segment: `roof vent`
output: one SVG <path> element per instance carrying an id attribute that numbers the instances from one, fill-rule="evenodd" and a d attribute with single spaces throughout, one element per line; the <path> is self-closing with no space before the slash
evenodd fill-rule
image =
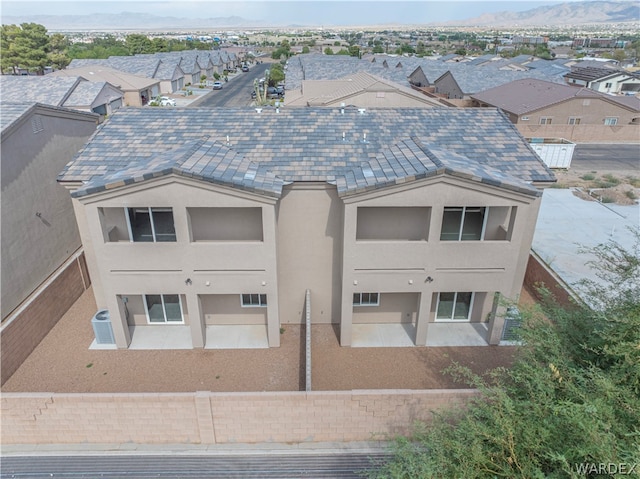
<path id="1" fill-rule="evenodd" d="M 345 104 L 343 101 L 340 106 L 341 106 L 340 113 L 343 114 L 344 114 L 345 110 Z"/>
<path id="2" fill-rule="evenodd" d="M 262 108 L 255 108 L 255 111 L 259 114 L 260 112 L 261 114 Z"/>
<path id="3" fill-rule="evenodd" d="M 366 109 L 364 108 L 359 108 L 358 110 L 359 114 L 364 115 L 364 114 L 366 111 Z"/>

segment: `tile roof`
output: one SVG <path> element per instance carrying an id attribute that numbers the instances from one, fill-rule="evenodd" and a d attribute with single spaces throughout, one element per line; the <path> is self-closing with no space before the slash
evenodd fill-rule
<path id="1" fill-rule="evenodd" d="M 53 72 L 47 75 L 53 77 L 62 76 L 81 77 L 89 81 L 108 82 L 124 91 L 137 91 L 158 84 L 158 80 L 151 79 L 144 77 L 126 73 L 104 65 L 92 64 Z"/>
<path id="2" fill-rule="evenodd" d="M 34 107 L 35 103 L 30 102 L 18 103 L 11 103 L 3 101 L 0 104 L 0 131 L 3 131 L 29 111 L 30 109 Z"/>
<path id="3" fill-rule="evenodd" d="M 61 106 L 66 99 L 72 92 L 77 83 L 83 81 L 76 77 L 63 78 L 46 76 L 26 76 L 0 75 L 0 86 L 3 102 L 24 102 L 41 103 L 56 106 Z"/>
<path id="4" fill-rule="evenodd" d="M 296 181 L 321 181 L 337 184 L 340 195 L 347 195 L 424 175 L 439 168 L 483 182 L 537 194 L 530 182 L 554 182 L 555 178 L 505 116 L 495 109 L 383 109 L 360 112 L 353 108 L 340 109 L 320 108 L 264 109 L 259 113 L 252 109 L 167 109 L 125 108 L 118 111 L 105 122 L 59 176 L 59 180 L 85 183 L 74 195 L 81 196 L 171 172 L 277 197 L 284 184 Z M 390 166 L 382 169 L 380 154 L 385 157 Z M 369 171 L 376 177 L 372 181 Z"/>
<path id="5" fill-rule="evenodd" d="M 514 114 L 520 115 L 534 111 L 574 98 L 599 98 L 629 108 L 639 104 L 639 100 L 628 97 L 618 97 L 597 92 L 591 89 L 559 84 L 530 78 L 519 80 L 472 95 L 472 98 Z"/>
<path id="6" fill-rule="evenodd" d="M 538 63 L 534 69 L 530 64 L 525 67 L 526 71 L 500 70 L 501 62 L 487 61 L 477 65 L 472 62 L 446 62 L 441 59 L 410 57 L 400 57 L 388 55 L 374 55 L 358 58 L 340 55 L 302 54 L 288 60 L 285 83 L 286 90 L 300 89 L 303 80 L 325 80 L 338 79 L 359 71 L 363 71 L 403 85 L 408 86 L 408 77 L 420 66 L 427 78 L 432 82 L 449 71 L 465 94 L 471 94 L 519 79 L 529 77 L 564 84 L 563 75 L 570 69 L 561 62 L 549 61 L 545 64 Z M 389 65 L 396 65 L 400 62 L 402 66 L 398 68 L 387 68 L 383 66 L 384 60 Z"/>

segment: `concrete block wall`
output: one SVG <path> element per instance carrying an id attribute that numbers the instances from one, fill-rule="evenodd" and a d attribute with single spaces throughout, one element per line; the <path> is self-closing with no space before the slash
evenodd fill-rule
<path id="1" fill-rule="evenodd" d="M 89 285 L 91 285 L 83 252 L 78 252 L 62 265 L 14 314 L 4 320 L 0 331 L 1 369 L 1 385 L 9 378 L 81 295 Z"/>
<path id="2" fill-rule="evenodd" d="M 205 444 L 285 442 L 334 442 L 381 440 L 399 434 L 409 433 L 415 421 L 429 421 L 434 410 L 463 402 L 478 392 L 468 390 L 388 390 L 321 392 L 222 393 L 200 392 L 193 393 L 89 394 L 9 393 L 2 395 L 2 444 L 122 443 L 126 442 L 150 444 L 168 443 Z"/>
<path id="3" fill-rule="evenodd" d="M 536 290 L 541 286 L 543 286 L 550 291 L 561 306 L 570 306 L 575 304 L 571 294 L 568 290 L 568 286 L 561 282 L 561 281 L 543 261 L 534 254 L 530 254 L 525 275 L 525 279 L 524 284 L 531 293 L 539 299 L 542 299 Z"/>

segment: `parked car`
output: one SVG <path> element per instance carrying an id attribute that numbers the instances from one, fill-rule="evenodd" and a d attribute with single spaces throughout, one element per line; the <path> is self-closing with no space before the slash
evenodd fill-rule
<path id="1" fill-rule="evenodd" d="M 149 104 L 151 106 L 176 106 L 176 103 L 174 99 L 164 96 L 158 96 L 150 101 Z"/>
<path id="2" fill-rule="evenodd" d="M 223 85 L 221 81 L 215 81 L 213 85 L 213 89 L 215 90 L 219 90 L 223 88 Z"/>
<path id="3" fill-rule="evenodd" d="M 242 72 L 247 72 L 249 71 L 249 67 L 247 65 L 243 65 L 245 66 L 242 66 Z"/>
<path id="4" fill-rule="evenodd" d="M 280 88 L 276 87 L 268 87 L 267 90 L 267 97 L 272 99 L 276 98 L 280 98 L 284 96 L 284 90 Z"/>

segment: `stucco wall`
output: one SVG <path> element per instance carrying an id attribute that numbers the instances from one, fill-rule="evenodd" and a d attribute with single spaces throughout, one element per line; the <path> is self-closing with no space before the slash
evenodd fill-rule
<path id="1" fill-rule="evenodd" d="M 96 128 L 97 116 L 78 114 L 74 112 L 56 112 L 38 108 L 34 115 L 27 115 L 8 131 L 3 131 L 2 140 L 1 185 L 1 226 L 1 310 L 3 319 L 30 294 L 72 254 L 81 246 L 80 238 L 68 192 L 56 182 L 58 174 L 77 152 Z M 32 118 L 41 123 L 35 133 Z"/>
<path id="2" fill-rule="evenodd" d="M 255 393 L 214 393 L 208 392 L 156 394 L 89 394 L 7 393 L 2 396 L 2 444 L 135 443 L 155 444 L 168 443 L 209 444 L 278 442 L 282 443 L 385 440 L 394 435 L 409 433 L 415 421 L 429 421 L 434 410 L 461 403 L 478 392 L 474 390 L 368 390 L 364 391 Z"/>
<path id="3" fill-rule="evenodd" d="M 594 125 L 572 125 L 562 124 L 540 125 L 534 124 L 528 125 L 520 123 L 515 126 L 525 138 L 563 138 L 576 143 L 640 143 L 640 125 L 618 125 L 614 126 Z"/>
<path id="4" fill-rule="evenodd" d="M 285 188 L 279 204 L 277 220 L 278 224 L 278 280 L 280 292 L 280 323 L 299 323 L 304 321 L 304 302 L 306 289 L 310 289 L 313 296 L 313 323 L 339 322 L 341 276 L 342 202 L 337 194 L 336 188 L 326 184 L 296 184 Z"/>

